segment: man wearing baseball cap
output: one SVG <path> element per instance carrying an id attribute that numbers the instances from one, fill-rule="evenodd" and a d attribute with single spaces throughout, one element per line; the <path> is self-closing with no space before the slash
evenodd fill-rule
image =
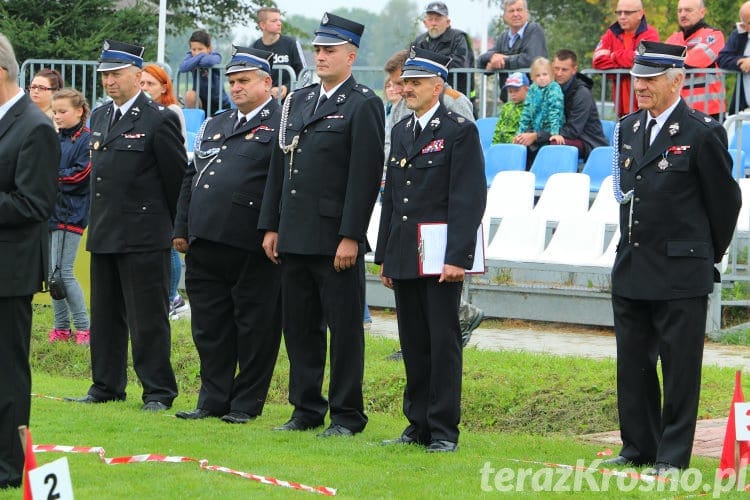
<path id="1" fill-rule="evenodd" d="M 409 424 L 400 436 L 382 444 L 412 444 L 425 446 L 427 452 L 455 452 L 458 447 L 462 368 L 462 352 L 459 307 L 465 272 L 473 266 L 477 231 L 486 204 L 486 184 L 482 149 L 476 125 L 464 117 L 446 110 L 439 98 L 448 75 L 448 57 L 413 47 L 401 73 L 404 83 L 403 97 L 412 113 L 393 127 L 375 260 L 381 266 L 381 280 L 385 286 L 394 290 L 400 341 L 406 373 L 403 408 Z M 422 275 L 419 259 L 418 229 L 421 223 L 446 222 L 447 241 L 442 272 L 438 275 Z"/>
<path id="2" fill-rule="evenodd" d="M 470 39 L 465 32 L 452 27 L 448 8 L 444 2 L 434 1 L 427 5 L 424 12 L 423 23 L 427 31 L 419 35 L 412 44 L 418 48 L 428 50 L 450 58 L 447 66 L 449 70 L 457 68 L 473 68 L 475 60 L 473 50 L 471 46 Z M 457 90 L 467 96 L 471 97 L 472 89 L 472 74 L 458 73 L 455 79 L 451 73 L 447 81 Z"/>
<path id="3" fill-rule="evenodd" d="M 281 110 L 277 101 L 271 97 L 273 53 L 259 49 L 235 46 L 226 71 L 230 96 L 237 108 L 208 119 L 201 128 L 193 161 L 185 175 L 178 205 L 173 244 L 179 252 L 187 252 L 185 281 L 192 311 L 191 322 L 192 336 L 200 357 L 201 386 L 196 409 L 175 413 L 178 418 L 193 420 L 216 416 L 229 423 L 243 424 L 259 416 L 264 406 L 281 339 L 280 269 L 267 259 L 262 248 L 263 233 L 256 228 L 272 150 L 276 149 Z"/>
<path id="4" fill-rule="evenodd" d="M 653 473 L 664 476 L 689 467 L 699 404 L 702 359 L 708 297 L 721 277 L 714 265 L 720 262 L 732 238 L 741 202 L 740 190 L 732 175 L 725 129 L 705 113 L 690 108 L 680 96 L 684 78 L 685 47 L 643 40 L 639 46 L 630 72 L 639 110 L 621 119 L 615 131 L 614 194 L 620 204 L 620 239 L 612 272 L 612 299 L 617 347 L 617 386 L 620 429 L 623 445 L 618 457 L 605 461 L 612 465 L 633 465 L 654 464 Z M 657 360 L 661 361 L 663 385 L 658 381 Z"/>
<path id="5" fill-rule="evenodd" d="M 320 437 L 350 436 L 363 430 L 367 422 L 362 393 L 364 362 L 364 255 L 367 250 L 366 232 L 382 177 L 384 130 L 384 107 L 381 99 L 369 88 L 356 82 L 351 73 L 365 26 L 351 20 L 326 12 L 313 39 L 316 70 L 321 82 L 297 90 L 286 98 L 280 126 L 279 143 L 273 154 L 258 227 L 266 231 L 263 246 L 267 256 L 273 263 L 281 263 L 284 336 L 290 363 L 289 400 L 294 407 L 291 419 L 275 429 L 281 431 L 307 430 L 321 426 L 330 408 L 330 424 Z M 328 341 L 330 345 L 330 382 L 327 400 L 321 393 Z"/>
<path id="6" fill-rule="evenodd" d="M 93 383 L 86 396 L 75 400 L 82 403 L 97 403 L 126 400 L 128 337 L 132 342 L 133 366 L 142 386 L 143 411 L 158 411 L 168 409 L 177 395 L 177 387 L 170 361 L 171 337 L 168 315 L 168 294 L 170 271 L 170 251 L 176 204 L 187 160 L 178 118 L 173 112 L 155 103 L 142 92 L 139 85 L 144 47 L 106 39 L 98 62 L 102 85 L 112 101 L 94 110 L 91 117 L 92 191 L 87 247 L 91 254 L 91 354 Z"/>

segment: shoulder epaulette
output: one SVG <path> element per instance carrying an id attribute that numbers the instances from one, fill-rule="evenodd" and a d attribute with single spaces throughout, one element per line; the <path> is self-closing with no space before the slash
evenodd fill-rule
<path id="1" fill-rule="evenodd" d="M 717 121 L 711 117 L 702 112 L 698 111 L 694 109 L 690 109 L 688 115 L 689 116 L 700 123 L 707 128 L 710 128 L 716 126 L 721 126 L 721 124 Z"/>
<path id="2" fill-rule="evenodd" d="M 368 87 L 362 84 L 358 83 L 351 88 L 354 90 L 368 97 L 373 96 L 376 94 Z"/>
<path id="3" fill-rule="evenodd" d="M 462 124 L 463 124 L 469 121 L 469 120 L 460 114 L 452 111 L 447 111 L 444 115 L 457 123 Z"/>

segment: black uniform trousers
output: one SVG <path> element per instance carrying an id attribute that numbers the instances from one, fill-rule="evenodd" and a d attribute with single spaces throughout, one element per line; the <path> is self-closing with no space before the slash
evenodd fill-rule
<path id="1" fill-rule="evenodd" d="M 618 407 L 623 448 L 620 454 L 638 465 L 659 462 L 683 468 L 689 466 L 698 410 L 705 325 L 707 310 L 707 296 L 670 300 L 635 300 L 612 295 L 617 350 Z M 663 407 L 657 369 L 657 356 L 661 361 L 663 384 Z"/>
<path id="2" fill-rule="evenodd" d="M 360 251 L 355 265 L 338 273 L 333 266 L 334 256 L 282 254 L 282 300 L 284 337 L 290 365 L 289 401 L 295 408 L 292 416 L 314 425 L 322 424 L 329 405 L 331 423 L 339 424 L 356 433 L 363 430 L 367 422 L 363 404 L 362 385 L 364 366 L 363 292 L 364 286 L 364 258 Z M 330 363 L 329 402 L 325 399 L 321 392 L 326 359 L 326 324 L 330 330 Z"/>
<path id="3" fill-rule="evenodd" d="M 191 307 L 192 335 L 200 357 L 201 386 L 197 406 L 219 416 L 231 411 L 239 411 L 255 416 L 261 414 L 266 399 L 277 357 L 281 338 L 281 270 L 263 254 L 197 238 L 191 243 L 186 258 L 186 285 Z"/>
<path id="4" fill-rule="evenodd" d="M 0 487 L 14 486 L 20 486 L 24 463 L 24 457 L 17 427 L 29 424 L 31 397 L 31 376 L 29 362 L 32 314 L 31 295 L 20 297 L 0 297 L 0 315 L 3 325 L 2 348 L 0 348 L 0 418 Z"/>
<path id="5" fill-rule="evenodd" d="M 126 395 L 128 347 L 129 332 L 132 345 L 133 367 L 143 387 L 142 401 L 158 401 L 170 406 L 177 395 L 177 385 L 170 361 L 171 345 L 171 333 L 168 316 L 168 291 L 170 275 L 170 250 L 110 254 L 91 253 L 91 351 L 93 384 L 89 390 L 90 395 L 97 398 L 125 400 Z"/>
<path id="6" fill-rule="evenodd" d="M 462 368 L 461 332 L 459 324 L 458 312 L 463 282 L 439 283 L 437 277 L 403 280 L 393 280 L 400 342 L 406 373 L 406 386 L 404 392 L 403 411 L 410 424 L 402 434 L 428 445 L 432 440 L 445 440 L 458 443 L 459 432 Z"/>

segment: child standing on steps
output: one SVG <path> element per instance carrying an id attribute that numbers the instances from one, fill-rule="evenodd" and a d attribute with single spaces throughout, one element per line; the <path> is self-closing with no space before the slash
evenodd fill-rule
<path id="1" fill-rule="evenodd" d="M 58 192 L 55 206 L 49 222 L 50 240 L 49 272 L 62 282 L 66 295 L 64 299 L 52 301 L 54 312 L 54 327 L 49 333 L 49 342 L 68 341 L 72 338 L 71 318 L 76 331 L 75 338 L 77 344 L 88 345 L 90 323 L 82 290 L 74 274 L 74 264 L 78 248 L 83 232 L 87 225 L 90 200 L 89 176 L 91 169 L 89 151 L 90 133 L 85 123 L 89 113 L 89 106 L 83 94 L 74 89 L 64 88 L 54 94 L 52 100 L 53 119 L 58 129 L 61 149 L 60 163 L 58 169 Z"/>

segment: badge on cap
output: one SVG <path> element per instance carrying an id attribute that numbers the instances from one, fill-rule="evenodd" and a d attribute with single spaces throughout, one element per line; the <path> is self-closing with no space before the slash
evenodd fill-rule
<path id="1" fill-rule="evenodd" d="M 110 45 L 108 40 L 105 40 L 103 44 L 103 50 L 105 50 L 105 51 L 110 49 Z"/>
<path id="2" fill-rule="evenodd" d="M 324 15 L 321 21 L 322 26 L 323 25 L 327 25 L 329 23 L 329 19 L 326 12 Z"/>
<path id="3" fill-rule="evenodd" d="M 413 59 L 416 58 L 416 54 L 415 47 L 413 46 L 411 46 L 409 54 L 409 58 Z"/>

